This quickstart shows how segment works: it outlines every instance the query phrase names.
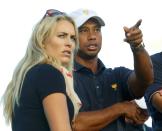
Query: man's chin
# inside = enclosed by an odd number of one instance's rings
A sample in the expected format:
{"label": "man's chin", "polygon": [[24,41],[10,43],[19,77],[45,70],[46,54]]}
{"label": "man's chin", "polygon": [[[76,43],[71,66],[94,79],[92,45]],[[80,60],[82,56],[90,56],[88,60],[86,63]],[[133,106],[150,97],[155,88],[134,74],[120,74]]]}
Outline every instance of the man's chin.
{"label": "man's chin", "polygon": [[89,60],[93,59],[97,57],[96,55],[81,55],[79,56],[83,59]]}
{"label": "man's chin", "polygon": [[88,53],[90,52],[86,53],[81,51],[78,51],[77,55],[81,58],[84,59],[89,60],[93,59],[97,57],[97,53],[96,52],[94,53]]}

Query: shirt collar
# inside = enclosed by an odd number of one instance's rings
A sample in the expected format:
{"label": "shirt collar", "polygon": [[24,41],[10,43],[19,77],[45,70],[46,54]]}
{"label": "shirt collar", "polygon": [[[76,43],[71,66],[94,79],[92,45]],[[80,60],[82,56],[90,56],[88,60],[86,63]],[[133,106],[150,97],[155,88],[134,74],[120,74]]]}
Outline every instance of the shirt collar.
{"label": "shirt collar", "polygon": [[[76,61],[75,59],[74,62],[74,71],[76,71],[76,72],[84,69],[88,69],[86,67],[82,65],[77,62]],[[106,68],[102,61],[98,58],[98,69],[97,73],[101,72],[103,70]]]}

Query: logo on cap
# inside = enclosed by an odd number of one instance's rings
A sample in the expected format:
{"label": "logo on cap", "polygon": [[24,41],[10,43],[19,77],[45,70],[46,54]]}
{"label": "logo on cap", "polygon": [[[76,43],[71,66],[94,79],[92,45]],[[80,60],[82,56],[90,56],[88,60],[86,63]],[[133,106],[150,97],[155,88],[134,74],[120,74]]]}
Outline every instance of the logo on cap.
{"label": "logo on cap", "polygon": [[83,14],[86,15],[90,14],[89,13],[89,11],[87,10],[83,10]]}

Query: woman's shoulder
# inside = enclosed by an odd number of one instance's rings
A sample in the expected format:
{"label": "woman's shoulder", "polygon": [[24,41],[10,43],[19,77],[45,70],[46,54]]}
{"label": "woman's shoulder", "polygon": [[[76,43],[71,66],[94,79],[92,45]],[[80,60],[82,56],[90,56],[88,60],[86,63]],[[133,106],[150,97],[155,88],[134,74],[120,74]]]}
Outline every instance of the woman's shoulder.
{"label": "woman's shoulder", "polygon": [[49,64],[38,64],[34,66],[28,71],[35,72],[56,72],[61,73],[57,68]]}
{"label": "woman's shoulder", "polygon": [[31,75],[34,76],[38,77],[38,78],[42,76],[44,77],[49,76],[47,77],[54,76],[58,76],[63,77],[63,76],[60,70],[59,70],[55,67],[49,64],[38,64],[34,66],[28,71],[28,73],[27,74],[31,76]]}
{"label": "woman's shoulder", "polygon": [[30,69],[33,70],[38,70],[42,69],[40,70],[44,69],[45,70],[46,69],[51,70],[49,69],[54,70],[59,70],[55,68],[57,67],[55,67],[49,64],[44,63],[42,64],[37,64]]}
{"label": "woman's shoulder", "polygon": [[48,95],[52,93],[58,92],[63,93],[67,92],[66,91],[65,81],[64,77],[61,72],[55,67],[51,65],[47,64],[38,64],[34,66],[33,66],[29,71],[26,77],[26,80],[28,80],[38,93],[41,98],[42,99]]}

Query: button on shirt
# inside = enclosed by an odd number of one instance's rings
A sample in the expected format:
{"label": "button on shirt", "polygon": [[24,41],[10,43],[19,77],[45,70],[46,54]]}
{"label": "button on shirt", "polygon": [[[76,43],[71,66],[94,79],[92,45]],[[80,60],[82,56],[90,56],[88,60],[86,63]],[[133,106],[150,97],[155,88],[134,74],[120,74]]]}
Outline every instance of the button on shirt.
{"label": "button on shirt", "polygon": [[[98,71],[94,74],[92,71],[85,67],[81,65],[75,61],[74,66],[74,86],[75,90],[79,97],[82,103],[82,107],[81,107],[80,111],[93,111],[107,107],[112,106],[113,104],[127,100],[131,100],[134,99],[134,98],[131,92],[128,88],[127,82],[129,75],[133,71],[124,67],[118,67],[113,69],[109,68],[107,69],[101,61],[102,60],[98,59]],[[119,118],[119,119],[113,122],[103,129],[102,131],[109,131],[107,130],[114,131],[120,131],[124,130],[124,122],[123,118]]]}

